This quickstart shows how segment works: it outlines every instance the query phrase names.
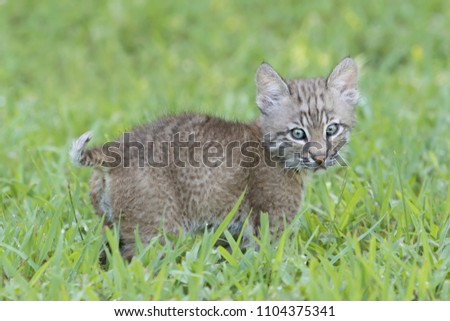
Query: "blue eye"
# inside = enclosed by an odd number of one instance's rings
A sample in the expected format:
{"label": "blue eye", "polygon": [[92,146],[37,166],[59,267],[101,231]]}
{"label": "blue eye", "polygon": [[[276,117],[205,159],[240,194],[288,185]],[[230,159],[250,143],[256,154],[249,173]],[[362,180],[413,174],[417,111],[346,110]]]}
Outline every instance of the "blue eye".
{"label": "blue eye", "polygon": [[328,136],[330,136],[335,135],[339,128],[339,125],[335,123],[331,124],[326,128],[326,135]]}
{"label": "blue eye", "polygon": [[294,139],[298,140],[302,140],[306,139],[306,135],[305,131],[299,128],[295,128],[291,130],[291,135]]}

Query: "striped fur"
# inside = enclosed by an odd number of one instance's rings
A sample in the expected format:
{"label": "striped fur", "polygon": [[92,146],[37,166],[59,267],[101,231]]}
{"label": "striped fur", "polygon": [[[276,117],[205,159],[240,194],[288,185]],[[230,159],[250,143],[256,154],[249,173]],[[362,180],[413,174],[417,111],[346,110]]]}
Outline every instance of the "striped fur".
{"label": "striped fur", "polygon": [[[324,159],[322,168],[333,165],[337,162],[339,149],[348,141],[350,132],[355,122],[354,107],[358,99],[357,80],[357,66],[351,58],[346,58],[336,66],[327,78],[302,79],[294,80],[284,80],[270,66],[266,64],[258,70],[256,79],[258,90],[256,102],[262,113],[261,120],[263,132],[270,133],[271,137],[275,137],[275,143],[271,150],[278,154],[282,145],[286,167],[298,169],[305,167],[317,167],[315,158]],[[303,130],[307,135],[307,140],[295,140],[290,133],[295,128]],[[327,136],[326,131],[327,127],[336,123],[339,130],[335,135]]]}

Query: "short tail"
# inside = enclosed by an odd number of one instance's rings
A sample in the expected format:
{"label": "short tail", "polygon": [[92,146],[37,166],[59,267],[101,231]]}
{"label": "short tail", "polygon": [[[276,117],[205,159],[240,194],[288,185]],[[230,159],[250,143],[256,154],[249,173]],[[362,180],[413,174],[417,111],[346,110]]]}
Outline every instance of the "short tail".
{"label": "short tail", "polygon": [[85,150],[86,146],[92,137],[92,132],[87,132],[80,136],[77,140],[73,142],[72,147],[70,151],[70,159],[75,166],[87,167],[102,166],[105,160],[106,156],[101,148],[94,148],[89,150]]}

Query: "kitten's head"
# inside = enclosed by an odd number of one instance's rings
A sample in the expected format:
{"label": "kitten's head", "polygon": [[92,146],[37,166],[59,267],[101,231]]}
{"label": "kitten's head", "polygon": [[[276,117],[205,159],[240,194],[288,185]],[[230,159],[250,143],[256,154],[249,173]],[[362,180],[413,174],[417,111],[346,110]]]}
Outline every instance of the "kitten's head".
{"label": "kitten's head", "polygon": [[345,58],[337,65],[326,79],[321,78],[302,80],[293,80],[285,81],[269,64],[262,64],[259,68],[256,75],[257,93],[256,101],[261,113],[261,123],[265,142],[271,153],[284,163],[286,167],[295,169],[308,168],[318,169],[334,165],[339,159],[338,151],[349,139],[349,134],[355,122],[354,108],[358,101],[357,78],[357,64],[350,58]]}

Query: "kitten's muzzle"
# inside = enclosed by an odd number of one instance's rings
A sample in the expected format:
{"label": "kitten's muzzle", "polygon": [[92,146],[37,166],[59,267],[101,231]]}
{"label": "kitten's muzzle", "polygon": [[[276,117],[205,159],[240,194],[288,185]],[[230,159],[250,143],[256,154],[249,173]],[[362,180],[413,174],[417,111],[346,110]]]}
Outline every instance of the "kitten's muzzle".
{"label": "kitten's muzzle", "polygon": [[315,154],[317,155],[311,154],[311,157],[318,166],[320,166],[325,162],[326,156],[325,154]]}
{"label": "kitten's muzzle", "polygon": [[309,159],[313,161],[312,162],[319,166],[323,165],[325,163],[327,156],[326,149],[326,142],[321,143],[316,141],[312,141],[305,144],[302,151],[306,157],[307,154]]}

